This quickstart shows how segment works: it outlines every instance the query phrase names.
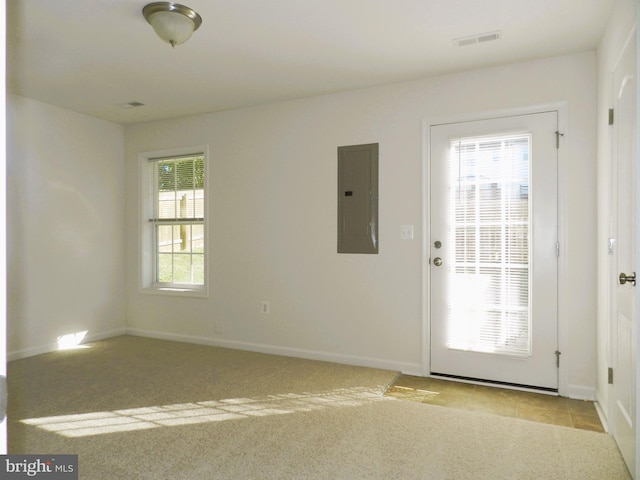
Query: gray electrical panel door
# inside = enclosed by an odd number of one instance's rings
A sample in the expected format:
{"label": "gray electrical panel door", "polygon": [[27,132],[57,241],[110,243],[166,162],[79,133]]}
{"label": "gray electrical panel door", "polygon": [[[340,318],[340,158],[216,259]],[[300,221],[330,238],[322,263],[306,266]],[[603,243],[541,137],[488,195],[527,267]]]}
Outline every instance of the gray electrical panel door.
{"label": "gray electrical panel door", "polygon": [[370,144],[338,147],[338,253],[361,253],[378,254],[378,143]]}

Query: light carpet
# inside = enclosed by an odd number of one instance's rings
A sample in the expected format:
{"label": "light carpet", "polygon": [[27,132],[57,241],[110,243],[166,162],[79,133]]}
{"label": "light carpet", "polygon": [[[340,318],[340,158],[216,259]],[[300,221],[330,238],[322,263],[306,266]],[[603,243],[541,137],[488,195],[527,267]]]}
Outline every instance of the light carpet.
{"label": "light carpet", "polygon": [[617,447],[610,435],[382,397],[383,389],[395,379],[395,372],[136,337],[124,336],[90,344],[86,349],[62,351],[9,362],[9,453],[37,454],[79,454],[80,479],[198,479],[492,479],[618,480],[630,478]]}

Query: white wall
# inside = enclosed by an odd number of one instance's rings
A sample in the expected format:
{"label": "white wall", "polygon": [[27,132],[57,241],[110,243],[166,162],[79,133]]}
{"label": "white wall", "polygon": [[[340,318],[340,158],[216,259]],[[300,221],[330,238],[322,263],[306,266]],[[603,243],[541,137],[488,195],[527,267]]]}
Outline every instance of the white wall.
{"label": "white wall", "polygon": [[57,337],[87,330],[89,338],[98,338],[124,331],[124,185],[123,173],[124,130],[121,126],[21,97],[9,95],[7,106],[8,314],[8,343],[9,359],[56,349]]}
{"label": "white wall", "polygon": [[598,317],[597,326],[598,330],[597,357],[597,398],[604,416],[609,411],[607,373],[607,368],[612,365],[609,352],[610,314],[609,292],[611,276],[607,243],[608,238],[615,235],[611,231],[611,149],[610,128],[608,124],[608,109],[613,107],[612,72],[619,54],[633,27],[637,0],[617,0],[610,19],[598,49],[598,182],[598,245],[597,249],[598,267]]}
{"label": "white wall", "polygon": [[[568,116],[560,168],[561,181],[561,257],[560,302],[563,384],[573,396],[593,397],[595,387],[596,301],[596,198],[596,57],[594,52],[578,54],[297,101],[130,126],[126,128],[127,325],[130,332],[397,369],[412,373],[422,373],[422,262],[422,188],[423,150],[422,121],[430,118],[515,108],[567,101]],[[163,297],[138,293],[138,153],[201,144],[209,144],[212,158],[210,293],[209,299]],[[380,255],[336,255],[336,147],[371,142],[380,143]],[[402,224],[414,224],[417,237],[412,242],[399,239]],[[271,301],[271,315],[258,313],[261,300]],[[213,334],[215,322],[224,322],[224,335]]]}

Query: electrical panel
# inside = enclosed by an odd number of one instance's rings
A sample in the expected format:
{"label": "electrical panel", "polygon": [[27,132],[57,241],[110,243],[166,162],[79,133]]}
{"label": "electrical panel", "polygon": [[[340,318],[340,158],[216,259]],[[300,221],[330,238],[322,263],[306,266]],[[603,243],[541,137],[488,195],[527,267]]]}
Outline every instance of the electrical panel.
{"label": "electrical panel", "polygon": [[369,144],[338,147],[338,253],[350,253],[377,254],[379,246],[378,237],[378,164],[379,144]]}

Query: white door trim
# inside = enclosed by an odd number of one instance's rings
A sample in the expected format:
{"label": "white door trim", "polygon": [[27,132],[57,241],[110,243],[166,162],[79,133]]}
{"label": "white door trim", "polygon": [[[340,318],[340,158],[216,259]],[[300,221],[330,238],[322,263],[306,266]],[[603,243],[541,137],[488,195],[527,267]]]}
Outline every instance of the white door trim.
{"label": "white door trim", "polygon": [[[558,238],[561,252],[558,263],[558,347],[561,352],[567,352],[568,344],[568,329],[567,322],[562,313],[561,305],[564,300],[561,293],[563,284],[570,278],[566,255],[562,255],[562,247],[567,237],[567,208],[566,189],[562,187],[568,179],[566,164],[563,160],[566,150],[561,143],[567,143],[569,138],[568,123],[568,102],[558,102],[532,106],[428,118],[424,119],[422,123],[423,136],[422,189],[423,230],[422,235],[423,240],[421,257],[422,267],[422,376],[430,376],[430,350],[431,346],[430,329],[431,325],[430,310],[430,284],[429,265],[430,249],[429,240],[431,236],[429,206],[430,190],[428,177],[431,165],[430,150],[430,127],[438,125],[538,113],[549,111],[558,111],[558,120],[559,130],[563,135],[558,153]],[[558,395],[581,397],[581,392],[576,392],[573,396],[569,390],[567,371],[561,360],[558,378]]]}
{"label": "white door trim", "polygon": [[[2,209],[0,216],[0,375],[7,377],[6,357],[7,343],[6,334],[7,312],[7,297],[6,293],[7,277],[6,232],[7,228],[6,209]],[[0,26],[0,54],[1,64],[0,71],[1,77],[0,84],[2,91],[6,91],[5,71],[6,49],[6,5],[4,1],[0,5],[0,18],[2,22]],[[0,152],[0,198],[6,198],[6,148]],[[0,110],[2,114],[0,122],[0,144],[6,145],[6,95],[0,101]],[[0,454],[6,454],[8,450],[7,427],[7,417],[0,419]]]}
{"label": "white door trim", "polygon": [[[636,189],[640,182],[640,95],[638,92],[638,78],[640,78],[640,35],[636,32],[636,69],[635,73],[636,77],[636,148]],[[640,478],[640,428],[637,427],[638,415],[640,404],[640,357],[636,356],[636,362],[635,366],[636,372],[636,416],[635,443],[636,449],[634,478]],[[640,196],[636,195],[636,243],[640,242]],[[636,20],[634,24],[633,30],[637,31],[640,23],[640,2],[636,6]],[[640,329],[636,327],[636,332],[635,345],[636,355],[640,352]],[[640,290],[636,290],[636,308],[640,303]],[[636,252],[640,251],[640,245],[636,244]],[[636,317],[633,321],[637,321],[638,312],[636,310]],[[638,254],[636,253],[636,262],[638,262]],[[636,265],[638,271],[640,271],[639,265]]]}

